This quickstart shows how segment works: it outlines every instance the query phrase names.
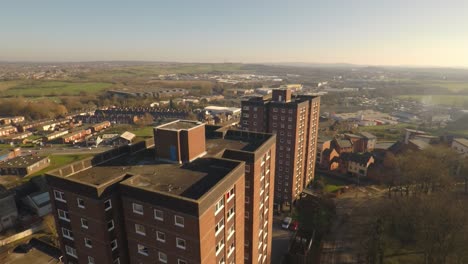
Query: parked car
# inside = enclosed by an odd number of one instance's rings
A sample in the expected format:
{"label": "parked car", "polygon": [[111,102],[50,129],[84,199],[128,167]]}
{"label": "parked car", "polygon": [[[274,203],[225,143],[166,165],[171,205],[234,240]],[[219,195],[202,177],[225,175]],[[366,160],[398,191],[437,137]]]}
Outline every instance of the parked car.
{"label": "parked car", "polygon": [[13,252],[16,253],[22,253],[24,254],[29,252],[32,248],[32,246],[28,244],[22,244],[18,245],[18,246],[14,248]]}
{"label": "parked car", "polygon": [[292,218],[291,217],[287,217],[283,219],[282,226],[283,229],[288,229],[292,221]]}
{"label": "parked car", "polygon": [[294,221],[290,224],[289,229],[293,231],[297,231],[298,230],[299,222],[296,220]]}

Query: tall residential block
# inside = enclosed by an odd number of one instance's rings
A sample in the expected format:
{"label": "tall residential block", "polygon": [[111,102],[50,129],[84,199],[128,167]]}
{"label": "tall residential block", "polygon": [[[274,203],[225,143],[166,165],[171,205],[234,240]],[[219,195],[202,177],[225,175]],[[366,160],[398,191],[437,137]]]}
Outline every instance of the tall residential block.
{"label": "tall residential block", "polygon": [[276,136],[270,134],[230,130],[222,127],[207,126],[198,122],[177,120],[154,128],[155,149],[147,149],[137,153],[119,155],[99,164],[91,165],[85,160],[54,170],[47,175],[59,239],[65,262],[79,264],[100,263],[175,263],[179,264],[196,263],[270,263],[273,201],[269,194],[273,192]]}
{"label": "tall residential block", "polygon": [[298,198],[302,191],[314,178],[316,149],[318,134],[319,113],[320,109],[320,97],[316,96],[301,95],[293,96],[290,89],[274,89],[270,98],[260,97],[254,97],[242,102],[241,128],[245,131],[254,131],[277,134],[275,185],[274,200],[276,204],[286,205],[290,205]]}

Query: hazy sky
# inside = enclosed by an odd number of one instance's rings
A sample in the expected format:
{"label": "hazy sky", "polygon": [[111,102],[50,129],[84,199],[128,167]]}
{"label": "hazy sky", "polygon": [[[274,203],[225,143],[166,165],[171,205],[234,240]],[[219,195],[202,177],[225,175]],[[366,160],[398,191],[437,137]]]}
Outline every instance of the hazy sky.
{"label": "hazy sky", "polygon": [[468,0],[287,0],[251,1],[237,0],[128,0],[124,1],[116,0],[0,0],[0,60],[53,61],[132,60],[218,62],[312,62],[333,63],[338,62],[362,64],[398,65],[468,66]]}

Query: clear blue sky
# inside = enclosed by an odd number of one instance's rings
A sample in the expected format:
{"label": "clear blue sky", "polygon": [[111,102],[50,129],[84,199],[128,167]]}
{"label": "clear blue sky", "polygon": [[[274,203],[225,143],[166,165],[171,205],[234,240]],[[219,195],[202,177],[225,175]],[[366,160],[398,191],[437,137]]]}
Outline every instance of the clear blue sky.
{"label": "clear blue sky", "polygon": [[113,0],[2,0],[0,7],[0,60],[31,61],[155,60],[197,62],[312,62],[333,63],[337,62],[380,65],[405,65],[468,66],[468,0],[462,0],[297,0],[272,0],[268,1],[252,0],[164,0],[129,0],[125,1]]}

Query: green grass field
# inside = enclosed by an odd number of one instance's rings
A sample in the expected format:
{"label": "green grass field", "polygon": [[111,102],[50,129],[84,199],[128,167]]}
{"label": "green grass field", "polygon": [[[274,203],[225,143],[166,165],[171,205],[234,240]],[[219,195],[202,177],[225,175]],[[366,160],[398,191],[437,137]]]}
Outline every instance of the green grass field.
{"label": "green grass field", "polygon": [[78,95],[82,92],[91,93],[96,93],[110,87],[112,84],[108,83],[98,82],[72,82],[50,81],[42,82],[44,81],[34,81],[32,82],[28,82],[16,83],[16,85],[11,84],[7,84],[0,82],[0,87],[8,87],[3,90],[3,95],[8,96],[42,97],[43,96],[70,95]]}
{"label": "green grass field", "polygon": [[153,76],[163,74],[191,74],[213,72],[217,71],[222,72],[243,72],[242,64],[208,64],[184,64],[162,65],[151,65],[131,66],[127,66],[114,69],[110,70],[100,71],[94,72],[87,74],[87,78],[97,80],[104,79],[121,78],[149,76]]}
{"label": "green grass field", "polygon": [[50,166],[27,177],[32,177],[44,174],[45,172],[53,170],[63,166],[89,157],[93,155],[90,154],[86,154],[82,155],[52,155],[48,157],[51,159]]}
{"label": "green grass field", "polygon": [[468,106],[468,95],[402,95],[397,97],[407,99],[412,99],[418,101],[419,101],[425,104],[441,105],[454,106]]}
{"label": "green grass field", "polygon": [[413,125],[408,124],[404,123],[400,123],[396,125],[382,125],[376,126],[360,127],[358,128],[360,132],[368,132],[376,136],[377,136],[378,140],[381,141],[383,140],[388,141],[394,141],[400,139],[403,134],[404,129],[407,128],[415,129],[417,128]]}

